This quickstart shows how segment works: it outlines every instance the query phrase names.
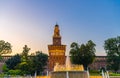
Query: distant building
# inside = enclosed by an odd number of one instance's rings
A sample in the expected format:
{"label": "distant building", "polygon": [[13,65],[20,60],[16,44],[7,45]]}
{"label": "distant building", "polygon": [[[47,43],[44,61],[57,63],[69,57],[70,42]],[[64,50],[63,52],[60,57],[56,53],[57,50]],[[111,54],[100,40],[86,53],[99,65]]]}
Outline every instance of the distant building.
{"label": "distant building", "polygon": [[6,63],[4,62],[13,56],[8,55],[4,56],[6,55],[2,56],[2,60],[1,58],[0,63]]}
{"label": "distant building", "polygon": [[59,27],[56,23],[54,30],[53,40],[53,44],[52,45],[48,45],[49,56],[49,60],[48,67],[49,71],[52,71],[56,63],[60,63],[58,64],[63,65],[65,64],[66,56],[65,58],[66,45],[62,45],[61,43],[61,39]]}
{"label": "distant building", "polygon": [[13,56],[2,56],[2,59],[0,61],[0,74],[2,71],[2,66],[4,65],[5,61],[12,57]]}
{"label": "distant building", "polygon": [[102,67],[106,68],[107,63],[106,58],[106,56],[96,56],[94,61],[90,66],[89,64],[90,69],[97,70],[98,70]]}

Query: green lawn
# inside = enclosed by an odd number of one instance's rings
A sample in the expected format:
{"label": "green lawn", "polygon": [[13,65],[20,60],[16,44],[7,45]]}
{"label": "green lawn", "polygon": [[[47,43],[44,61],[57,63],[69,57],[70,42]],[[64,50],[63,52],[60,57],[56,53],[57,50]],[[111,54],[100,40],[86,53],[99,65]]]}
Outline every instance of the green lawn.
{"label": "green lawn", "polygon": [[110,76],[120,76],[120,74],[118,73],[110,73]]}

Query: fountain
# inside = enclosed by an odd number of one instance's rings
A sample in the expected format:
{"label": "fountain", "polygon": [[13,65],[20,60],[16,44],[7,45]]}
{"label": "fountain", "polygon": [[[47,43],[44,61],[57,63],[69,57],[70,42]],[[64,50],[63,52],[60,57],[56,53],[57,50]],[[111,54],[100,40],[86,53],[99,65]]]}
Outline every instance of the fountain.
{"label": "fountain", "polygon": [[51,72],[51,78],[89,78],[89,76],[87,75],[89,75],[87,71],[84,70],[83,65],[75,65],[71,64],[69,57],[68,55],[66,59],[66,64],[64,65],[59,65],[57,62],[55,66],[54,65],[54,70],[55,71]]}
{"label": "fountain", "polygon": [[104,72],[102,69],[102,78],[110,78],[109,75],[108,71]]}
{"label": "fountain", "polygon": [[107,78],[111,78],[109,76],[108,70],[106,73],[107,73]]}
{"label": "fountain", "polygon": [[102,78],[105,78],[105,75],[102,69]]}

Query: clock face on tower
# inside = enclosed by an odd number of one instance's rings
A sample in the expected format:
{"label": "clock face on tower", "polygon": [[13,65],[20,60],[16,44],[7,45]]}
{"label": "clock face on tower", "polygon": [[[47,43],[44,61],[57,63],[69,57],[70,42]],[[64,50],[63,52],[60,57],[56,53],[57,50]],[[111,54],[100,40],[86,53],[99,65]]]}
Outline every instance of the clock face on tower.
{"label": "clock face on tower", "polygon": [[54,38],[53,41],[54,45],[61,45],[61,38]]}
{"label": "clock face on tower", "polygon": [[55,43],[58,43],[59,41],[60,40],[56,39]]}
{"label": "clock face on tower", "polygon": [[59,45],[60,41],[59,39],[55,39],[55,41],[54,41],[56,45]]}

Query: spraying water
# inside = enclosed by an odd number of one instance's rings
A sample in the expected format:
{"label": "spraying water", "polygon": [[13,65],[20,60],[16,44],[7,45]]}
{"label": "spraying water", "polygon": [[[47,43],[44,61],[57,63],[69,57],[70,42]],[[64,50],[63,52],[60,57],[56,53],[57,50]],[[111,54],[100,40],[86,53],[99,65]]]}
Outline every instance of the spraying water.
{"label": "spraying water", "polygon": [[[70,56],[67,56],[65,65],[66,65],[67,70],[68,70],[70,69],[71,65],[71,63],[69,57]],[[69,74],[68,71],[66,73],[66,78],[69,78]]]}
{"label": "spraying water", "polygon": [[105,77],[103,70],[102,71],[102,78],[106,78]]}
{"label": "spraying water", "polygon": [[37,72],[35,70],[34,78],[36,78],[37,74]]}
{"label": "spraying water", "polygon": [[70,70],[71,66],[71,64],[69,56],[67,56],[65,65],[66,65],[67,70]]}
{"label": "spraying water", "polygon": [[49,74],[48,70],[47,73],[47,78],[48,78]]}
{"label": "spraying water", "polygon": [[88,78],[90,78],[89,69],[87,67],[87,72]]}
{"label": "spraying water", "polygon": [[69,78],[69,74],[67,70],[66,74],[66,78]]}
{"label": "spraying water", "polygon": [[107,78],[107,76],[106,72],[104,72],[105,78]]}
{"label": "spraying water", "polygon": [[107,78],[111,78],[109,76],[108,70],[106,73],[107,74]]}

